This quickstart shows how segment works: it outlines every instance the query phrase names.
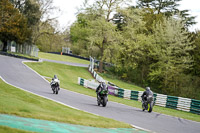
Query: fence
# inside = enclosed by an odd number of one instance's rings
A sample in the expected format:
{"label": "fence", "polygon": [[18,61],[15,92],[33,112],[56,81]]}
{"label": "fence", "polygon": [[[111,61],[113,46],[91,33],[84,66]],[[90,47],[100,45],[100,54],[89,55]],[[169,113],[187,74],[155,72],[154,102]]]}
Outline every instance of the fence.
{"label": "fence", "polygon": [[[38,57],[38,52],[39,50],[36,45],[31,45],[26,43],[22,44],[17,44],[13,41],[7,41],[7,51],[11,52],[24,54],[36,57]],[[0,45],[0,50],[2,50],[3,46],[2,42]]]}

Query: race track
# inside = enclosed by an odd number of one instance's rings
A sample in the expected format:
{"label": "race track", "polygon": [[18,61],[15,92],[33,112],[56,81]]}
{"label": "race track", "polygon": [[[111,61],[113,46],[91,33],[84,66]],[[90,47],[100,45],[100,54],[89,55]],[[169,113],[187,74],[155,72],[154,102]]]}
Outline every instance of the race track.
{"label": "race track", "polygon": [[174,117],[161,114],[153,112],[152,113],[144,112],[140,109],[124,105],[109,101],[107,107],[99,107],[96,102],[96,98],[77,93],[63,89],[61,89],[60,93],[57,95],[52,94],[52,91],[48,82],[47,82],[40,76],[34,72],[22,63],[24,60],[11,57],[5,56],[0,55],[0,76],[8,83],[21,88],[28,91],[50,99],[57,101],[78,109],[95,114],[106,117],[125,122],[151,131],[161,133],[200,133],[200,123],[192,121]]}

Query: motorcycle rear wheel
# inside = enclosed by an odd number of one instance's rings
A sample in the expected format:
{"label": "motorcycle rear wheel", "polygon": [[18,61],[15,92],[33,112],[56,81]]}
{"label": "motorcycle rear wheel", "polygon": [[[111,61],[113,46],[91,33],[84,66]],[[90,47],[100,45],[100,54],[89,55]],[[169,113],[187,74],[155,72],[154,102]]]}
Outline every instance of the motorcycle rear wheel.
{"label": "motorcycle rear wheel", "polygon": [[55,94],[55,88],[52,88],[53,94]]}
{"label": "motorcycle rear wheel", "polygon": [[152,101],[149,105],[149,111],[147,112],[151,113],[153,108],[153,103]]}

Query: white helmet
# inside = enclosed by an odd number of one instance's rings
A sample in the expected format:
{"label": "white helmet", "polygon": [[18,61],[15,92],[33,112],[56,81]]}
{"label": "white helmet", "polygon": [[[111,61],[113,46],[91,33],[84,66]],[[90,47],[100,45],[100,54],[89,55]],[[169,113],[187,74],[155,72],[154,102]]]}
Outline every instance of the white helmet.
{"label": "white helmet", "polygon": [[144,89],[149,90],[150,90],[150,87],[147,87]]}

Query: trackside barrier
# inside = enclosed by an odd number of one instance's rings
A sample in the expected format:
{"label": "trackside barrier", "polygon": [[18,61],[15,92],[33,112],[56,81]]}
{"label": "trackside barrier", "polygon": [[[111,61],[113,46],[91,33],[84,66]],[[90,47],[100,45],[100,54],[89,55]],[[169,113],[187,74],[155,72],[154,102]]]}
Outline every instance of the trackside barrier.
{"label": "trackside barrier", "polygon": [[191,113],[200,114],[200,100],[196,100],[192,99],[191,102],[190,111]]}
{"label": "trackside barrier", "polygon": [[178,99],[178,97],[172,96],[167,96],[167,98],[166,107],[174,109],[177,109]]}
{"label": "trackside barrier", "polygon": [[112,95],[117,96],[115,95],[119,92],[116,91],[117,87],[113,86],[108,86],[109,94]]}
{"label": "trackside barrier", "polygon": [[[87,88],[91,88],[90,89],[96,90],[96,89],[99,85],[99,83],[98,83],[93,80],[92,81],[83,79],[83,78],[78,77],[78,84]],[[116,88],[112,86],[108,86],[108,90],[110,95],[114,95],[114,97],[116,93],[115,90]]]}
{"label": "trackside barrier", "polygon": [[157,94],[155,104],[156,105],[164,107],[166,107],[166,105],[167,95],[159,94]]}
{"label": "trackside barrier", "polygon": [[187,98],[178,97],[178,100],[177,109],[180,110],[188,112],[190,111],[191,99]]}
{"label": "trackside barrier", "polygon": [[[154,99],[155,105],[170,108],[180,110],[197,114],[200,114],[200,100],[196,100],[187,98],[171,96],[160,94],[154,93]],[[132,100],[141,101],[141,96],[143,92],[144,91],[136,91],[119,88],[115,86],[110,86],[108,85],[109,94],[115,96],[123,98]],[[93,80],[94,81],[86,80],[84,79],[79,77],[78,80],[78,84],[91,89],[96,90],[97,86],[98,88],[99,83],[98,83]]]}
{"label": "trackside barrier", "polygon": [[[154,93],[154,104],[158,106],[180,110],[197,114],[200,114],[200,100],[191,99],[187,98],[172,96],[160,94]],[[141,101],[141,96],[143,92],[144,91],[136,91],[124,89],[114,86],[108,85],[109,90],[109,94],[126,99]],[[82,81],[78,81],[80,85],[82,85],[88,88],[92,88],[92,87],[96,89],[95,87],[97,87],[99,83],[92,83],[90,84],[91,81],[87,81],[87,83],[86,84],[84,79],[82,79]],[[94,71],[93,67],[89,66],[89,71],[98,82],[105,81],[105,80]],[[81,80],[81,78],[80,79],[77,80]]]}

